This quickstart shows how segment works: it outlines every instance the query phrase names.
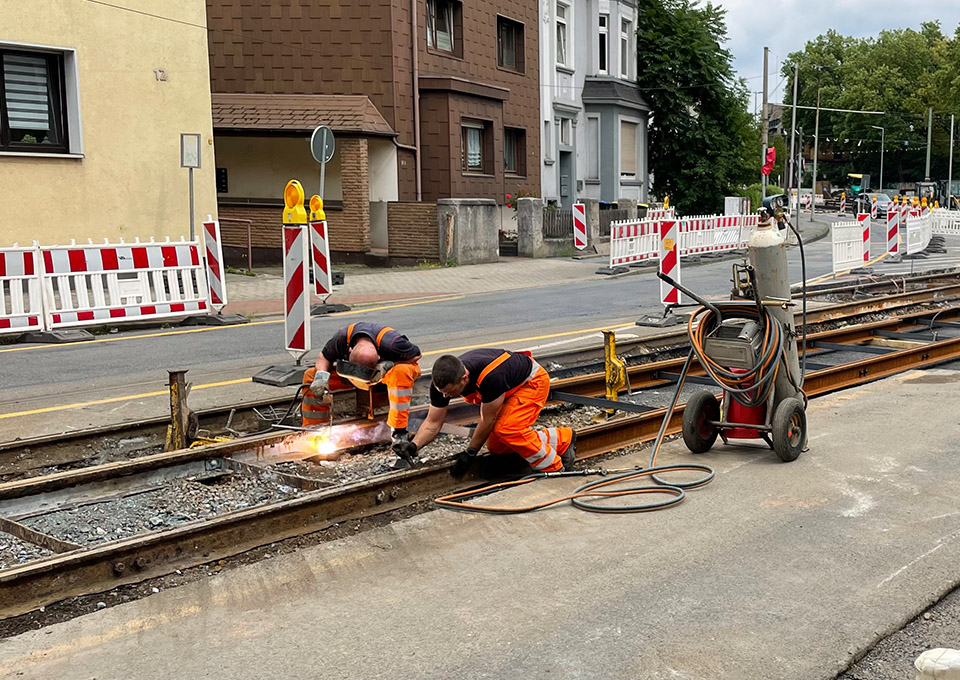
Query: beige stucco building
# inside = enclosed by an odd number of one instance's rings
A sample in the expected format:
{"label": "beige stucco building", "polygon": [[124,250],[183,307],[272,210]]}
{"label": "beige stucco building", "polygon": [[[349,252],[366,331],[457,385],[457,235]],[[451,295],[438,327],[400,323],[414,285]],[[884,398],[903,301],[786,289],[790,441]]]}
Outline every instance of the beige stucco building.
{"label": "beige stucco building", "polygon": [[181,133],[200,134],[200,169],[194,171],[196,224],[217,209],[205,0],[111,0],[110,5],[76,0],[0,0],[0,223],[0,246],[37,240],[46,245],[90,238],[94,241],[190,235],[188,170],[181,167]]}

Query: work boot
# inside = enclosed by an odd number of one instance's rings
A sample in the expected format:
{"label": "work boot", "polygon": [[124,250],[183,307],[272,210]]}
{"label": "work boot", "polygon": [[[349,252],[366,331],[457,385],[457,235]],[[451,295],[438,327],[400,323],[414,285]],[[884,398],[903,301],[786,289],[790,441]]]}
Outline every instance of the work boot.
{"label": "work boot", "polygon": [[561,461],[563,465],[563,471],[571,471],[575,462],[576,442],[576,431],[574,431],[569,445],[561,455]]}

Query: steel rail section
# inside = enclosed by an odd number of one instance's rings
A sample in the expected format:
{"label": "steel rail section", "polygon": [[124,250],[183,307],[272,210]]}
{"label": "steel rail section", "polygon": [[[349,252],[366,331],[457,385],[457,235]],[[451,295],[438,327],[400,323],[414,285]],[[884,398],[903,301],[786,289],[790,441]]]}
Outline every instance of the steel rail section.
{"label": "steel rail section", "polygon": [[[11,617],[68,597],[104,590],[241,553],[268,543],[321,530],[349,518],[370,517],[479,482],[476,478],[454,483],[448,472],[450,460],[411,470],[396,472],[304,495],[281,502],[225,514],[210,520],[198,520],[170,529],[58,554],[0,572],[0,617]],[[863,359],[852,363],[818,370],[808,374],[806,388],[811,397],[875,380],[913,368],[923,368],[960,358],[960,338],[950,338]],[[252,440],[248,439],[126,462],[0,486],[0,497],[9,498],[43,489],[55,488],[78,478],[91,481],[113,475],[125,466],[156,467],[178,460],[208,458],[250,449]],[[659,409],[578,430],[578,458],[587,459],[626,446],[653,440],[666,410]],[[827,330],[821,337],[834,337],[845,330],[865,341],[874,338],[866,328]],[[666,429],[669,434],[679,432],[683,408],[679,405]],[[873,329],[889,328],[890,322],[865,324]],[[923,315],[913,314],[910,321]]]}

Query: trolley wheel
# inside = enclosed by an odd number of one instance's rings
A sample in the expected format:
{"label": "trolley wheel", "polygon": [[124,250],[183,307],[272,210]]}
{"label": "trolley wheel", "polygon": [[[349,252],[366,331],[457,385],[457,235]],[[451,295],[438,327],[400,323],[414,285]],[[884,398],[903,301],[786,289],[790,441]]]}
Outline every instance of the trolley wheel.
{"label": "trolley wheel", "polygon": [[778,404],[775,410],[772,422],[773,448],[780,459],[784,462],[790,462],[796,460],[802,451],[806,441],[806,421],[805,410],[800,400],[791,397],[785,399]]}
{"label": "trolley wheel", "polygon": [[706,452],[712,447],[718,435],[718,428],[709,421],[720,421],[720,407],[715,395],[706,391],[696,392],[688,401],[684,409],[682,420],[682,432],[684,442],[690,451],[697,454]]}

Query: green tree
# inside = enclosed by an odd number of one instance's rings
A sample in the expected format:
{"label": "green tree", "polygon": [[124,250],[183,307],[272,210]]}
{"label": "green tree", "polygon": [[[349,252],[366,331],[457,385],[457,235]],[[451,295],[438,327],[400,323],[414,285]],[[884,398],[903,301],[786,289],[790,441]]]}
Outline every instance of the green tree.
{"label": "green tree", "polygon": [[654,191],[658,196],[668,195],[684,214],[715,212],[722,206],[722,199],[759,177],[760,159],[760,129],[757,121],[748,111],[748,92],[744,82],[734,77],[731,53],[720,46],[726,41],[725,11],[709,2],[702,7],[697,0],[639,0],[637,43],[639,70],[638,83],[644,97],[653,108],[649,144],[650,165],[654,176]]}
{"label": "green tree", "polygon": [[[848,172],[870,173],[875,187],[878,179],[881,154],[881,131],[871,126],[884,127],[884,184],[922,180],[925,166],[928,106],[934,110],[933,138],[931,146],[931,174],[934,178],[945,177],[949,150],[949,114],[960,110],[960,27],[952,39],[944,36],[937,22],[923,22],[919,31],[904,29],[883,31],[876,37],[856,39],[830,31],[807,43],[803,51],[790,54],[782,68],[785,77],[784,102],[789,103],[792,97],[794,64],[799,64],[798,105],[814,107],[819,87],[821,107],[885,112],[881,115],[821,112],[819,176],[837,183],[844,183]],[[804,131],[807,158],[812,158],[812,138],[815,124],[814,111],[799,108],[796,125]]]}

